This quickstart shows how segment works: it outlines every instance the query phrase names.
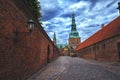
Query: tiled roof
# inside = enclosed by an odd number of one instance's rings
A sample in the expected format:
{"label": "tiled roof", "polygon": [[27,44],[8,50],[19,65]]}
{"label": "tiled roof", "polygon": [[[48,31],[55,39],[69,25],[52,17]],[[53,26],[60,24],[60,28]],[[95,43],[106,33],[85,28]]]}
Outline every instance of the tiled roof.
{"label": "tiled roof", "polygon": [[96,43],[105,39],[107,39],[118,34],[120,34],[120,17],[117,17],[117,18],[105,26],[97,32],[90,37],[80,44],[79,44],[75,50],[76,51],[89,46]]}
{"label": "tiled roof", "polygon": [[79,35],[80,34],[76,31],[71,31],[69,35],[69,38],[80,38]]}

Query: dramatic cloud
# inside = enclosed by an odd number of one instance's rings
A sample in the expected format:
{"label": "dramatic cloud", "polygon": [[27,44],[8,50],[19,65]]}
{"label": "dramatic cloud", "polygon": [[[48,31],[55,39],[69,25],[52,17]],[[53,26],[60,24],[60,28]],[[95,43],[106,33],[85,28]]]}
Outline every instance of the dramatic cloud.
{"label": "dramatic cloud", "polygon": [[92,35],[96,32],[101,29],[101,24],[107,24],[117,17],[119,16],[118,11],[117,9],[119,0],[40,0],[42,11],[42,18],[43,26],[45,30],[48,34],[51,39],[53,39],[53,33],[56,32],[57,42],[59,44],[68,43],[69,34],[71,30],[71,15],[74,11],[75,15],[76,23],[77,27],[77,31],[78,31],[82,41],[83,41]]}

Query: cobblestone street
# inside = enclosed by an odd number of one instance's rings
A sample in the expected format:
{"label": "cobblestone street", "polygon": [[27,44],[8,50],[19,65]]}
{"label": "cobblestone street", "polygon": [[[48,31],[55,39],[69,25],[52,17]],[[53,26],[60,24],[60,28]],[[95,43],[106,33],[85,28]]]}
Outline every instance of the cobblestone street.
{"label": "cobblestone street", "polygon": [[74,58],[65,56],[61,57],[60,57],[54,61],[50,63],[41,70],[43,71],[39,71],[28,79],[26,80],[120,80],[120,71],[119,66],[115,66],[108,64],[102,63],[95,61],[82,59],[78,58]]}

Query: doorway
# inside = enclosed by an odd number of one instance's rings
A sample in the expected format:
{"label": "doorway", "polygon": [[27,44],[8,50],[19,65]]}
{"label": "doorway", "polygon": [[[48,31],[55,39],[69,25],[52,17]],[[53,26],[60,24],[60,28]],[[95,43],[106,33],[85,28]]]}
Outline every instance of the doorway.
{"label": "doorway", "polygon": [[50,55],[50,45],[48,45],[47,50],[47,63],[51,62],[50,61],[49,57]]}
{"label": "doorway", "polygon": [[118,55],[120,61],[120,43],[118,43]]}

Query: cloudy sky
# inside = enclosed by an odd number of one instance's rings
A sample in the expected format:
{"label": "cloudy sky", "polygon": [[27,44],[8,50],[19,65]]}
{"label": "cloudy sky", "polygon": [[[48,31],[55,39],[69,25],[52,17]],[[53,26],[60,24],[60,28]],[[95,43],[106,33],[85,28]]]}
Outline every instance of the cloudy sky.
{"label": "cloudy sky", "polygon": [[53,39],[53,35],[55,31],[56,32],[57,42],[59,44],[68,43],[69,34],[71,30],[71,15],[74,10],[76,22],[77,28],[77,32],[78,30],[82,42],[93,34],[97,31],[101,29],[101,24],[105,24],[105,25],[112,21],[114,19],[119,16],[118,10],[116,9],[118,6],[118,4],[117,4],[120,0],[40,0],[41,5],[42,19],[43,26],[45,30],[51,39]]}

